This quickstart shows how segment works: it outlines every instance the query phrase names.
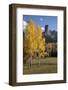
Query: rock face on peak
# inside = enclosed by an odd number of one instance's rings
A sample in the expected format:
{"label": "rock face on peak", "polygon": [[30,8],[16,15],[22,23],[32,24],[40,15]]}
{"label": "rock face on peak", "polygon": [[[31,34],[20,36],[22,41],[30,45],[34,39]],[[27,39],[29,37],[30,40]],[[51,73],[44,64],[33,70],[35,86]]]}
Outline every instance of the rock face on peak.
{"label": "rock face on peak", "polygon": [[56,43],[57,41],[57,31],[53,30],[49,30],[48,27],[48,25],[45,25],[45,31],[43,32],[44,36],[46,39],[46,41],[47,43],[54,42]]}

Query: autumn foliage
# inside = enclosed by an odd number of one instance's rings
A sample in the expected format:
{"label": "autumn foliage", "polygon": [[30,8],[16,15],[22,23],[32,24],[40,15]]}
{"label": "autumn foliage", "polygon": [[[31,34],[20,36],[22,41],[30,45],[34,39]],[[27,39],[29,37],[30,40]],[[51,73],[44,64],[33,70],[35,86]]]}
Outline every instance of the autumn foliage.
{"label": "autumn foliage", "polygon": [[37,52],[38,56],[39,57],[44,56],[45,50],[45,40],[42,36],[42,31],[41,27],[36,25],[31,19],[28,23],[24,32],[24,41],[23,39],[24,43],[24,48],[23,46],[24,52],[24,60],[29,60],[27,59],[31,58],[32,61],[32,59],[35,55]]}

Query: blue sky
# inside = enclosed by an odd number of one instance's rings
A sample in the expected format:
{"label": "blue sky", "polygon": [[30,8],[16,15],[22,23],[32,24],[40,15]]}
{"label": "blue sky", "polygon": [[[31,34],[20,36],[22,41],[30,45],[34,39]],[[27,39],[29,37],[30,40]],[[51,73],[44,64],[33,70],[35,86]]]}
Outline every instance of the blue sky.
{"label": "blue sky", "polygon": [[30,15],[24,15],[23,18],[24,21],[27,22],[31,19],[38,25],[40,25],[44,30],[45,25],[49,25],[49,30],[53,31],[53,30],[57,31],[57,16],[42,16]]}

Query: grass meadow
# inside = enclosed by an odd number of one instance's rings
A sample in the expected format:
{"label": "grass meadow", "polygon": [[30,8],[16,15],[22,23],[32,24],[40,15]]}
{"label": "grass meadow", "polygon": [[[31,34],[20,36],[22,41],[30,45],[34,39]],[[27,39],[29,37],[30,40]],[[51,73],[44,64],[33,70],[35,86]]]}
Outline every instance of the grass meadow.
{"label": "grass meadow", "polygon": [[30,68],[28,63],[24,64],[23,69],[23,74],[27,75],[30,74],[39,74],[52,73],[57,73],[57,57],[47,57],[43,59],[40,59],[40,63],[39,65],[39,60],[37,59],[33,59],[31,67]]}

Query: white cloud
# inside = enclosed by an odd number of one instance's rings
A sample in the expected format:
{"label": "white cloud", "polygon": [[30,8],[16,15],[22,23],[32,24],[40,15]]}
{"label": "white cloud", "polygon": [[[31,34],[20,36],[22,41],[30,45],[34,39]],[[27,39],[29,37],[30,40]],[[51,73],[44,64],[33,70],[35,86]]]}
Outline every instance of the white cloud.
{"label": "white cloud", "polygon": [[25,21],[23,21],[23,28],[25,29],[27,25],[27,22]]}
{"label": "white cloud", "polygon": [[45,31],[44,27],[41,27],[42,31]]}

